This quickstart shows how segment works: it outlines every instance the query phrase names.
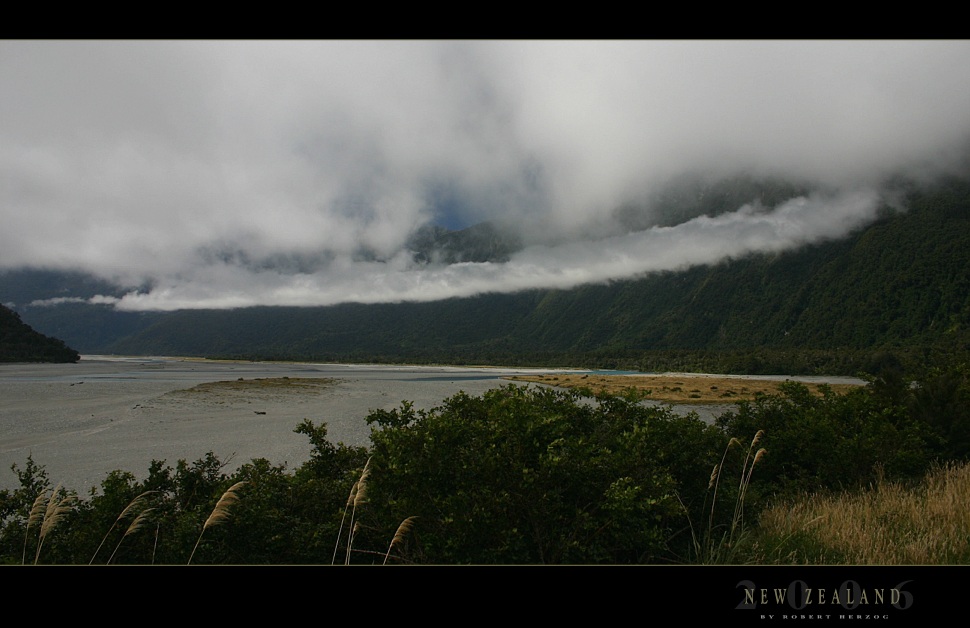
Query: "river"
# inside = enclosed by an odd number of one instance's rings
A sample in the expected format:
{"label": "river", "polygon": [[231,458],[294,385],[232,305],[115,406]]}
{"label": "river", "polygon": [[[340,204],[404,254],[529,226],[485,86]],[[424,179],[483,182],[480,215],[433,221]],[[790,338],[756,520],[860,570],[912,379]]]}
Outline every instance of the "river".
{"label": "river", "polygon": [[[362,365],[213,361],[160,357],[83,356],[77,364],[0,364],[0,489],[16,489],[20,484],[11,464],[23,468],[28,456],[45,468],[52,482],[82,492],[99,485],[111,470],[125,470],[143,480],[152,460],[164,460],[173,467],[180,458],[192,462],[212,451],[232,470],[256,457],[293,468],[308,460],[311,447],[306,436],[292,431],[304,419],[327,424],[330,441],[356,445],[369,445],[370,428],[364,419],[373,409],[396,409],[405,399],[426,410],[459,391],[478,396],[491,388],[509,384],[500,377],[513,374],[558,372],[551,369],[472,368],[433,366]],[[237,381],[241,378],[304,378],[333,379],[333,383],[307,393],[292,394],[284,389],[272,390],[187,392],[195,386],[211,382]]]}
{"label": "river", "polygon": [[[293,469],[309,459],[311,449],[307,437],[292,430],[305,419],[326,424],[331,442],[368,446],[370,429],[364,418],[375,409],[393,410],[406,400],[419,409],[429,409],[461,390],[473,396],[509,383],[502,376],[567,372],[560,369],[375,365],[213,361],[183,358],[84,356],[77,364],[0,364],[0,489],[16,489],[20,484],[10,465],[23,468],[29,456],[46,470],[51,482],[84,493],[100,484],[112,470],[124,470],[144,480],[152,460],[162,460],[173,467],[180,458],[192,462],[213,451],[230,472],[257,457]],[[327,384],[312,389],[291,391],[289,386],[257,386],[254,379],[326,380]],[[707,421],[731,406],[676,406],[678,412],[695,411]],[[199,389],[200,384],[241,381],[244,385]]]}

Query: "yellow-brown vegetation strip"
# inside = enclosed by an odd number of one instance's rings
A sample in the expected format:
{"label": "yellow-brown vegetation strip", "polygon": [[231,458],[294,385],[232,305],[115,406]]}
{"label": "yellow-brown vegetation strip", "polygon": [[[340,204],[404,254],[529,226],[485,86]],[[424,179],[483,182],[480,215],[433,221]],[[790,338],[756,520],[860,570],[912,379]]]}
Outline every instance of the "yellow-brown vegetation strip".
{"label": "yellow-brown vegetation strip", "polygon": [[[759,514],[759,526],[764,534],[776,539],[810,538],[812,543],[803,543],[800,554],[779,557],[784,562],[826,562],[826,556],[833,555],[846,564],[873,565],[894,565],[967,564],[970,548],[970,464],[963,463],[930,471],[922,484],[912,487],[883,482],[865,491],[830,495],[811,495],[792,504],[777,504]],[[814,547],[815,555],[805,553],[807,547]]]}
{"label": "yellow-brown vegetation strip", "polygon": [[[517,375],[506,378],[515,381],[525,381],[567,388],[589,388],[593,393],[622,394],[632,388],[645,395],[647,399],[673,403],[703,404],[708,403],[730,403],[742,400],[752,400],[758,393],[777,394],[783,381],[733,377],[698,375],[601,375],[579,374],[547,374],[543,375]],[[857,386],[853,384],[830,384],[832,391],[841,394]],[[820,394],[820,384],[804,383],[813,394]]]}
{"label": "yellow-brown vegetation strip", "polygon": [[178,403],[187,400],[204,403],[227,404],[251,403],[261,401],[277,401],[310,399],[336,384],[338,380],[330,378],[293,378],[292,377],[256,378],[209,382],[202,383],[187,389],[174,390],[163,395],[162,399]]}
{"label": "yellow-brown vegetation strip", "polygon": [[184,391],[190,393],[237,392],[308,392],[331,385],[336,381],[329,378],[293,378],[284,376],[276,378],[260,378],[231,380],[202,383]]}

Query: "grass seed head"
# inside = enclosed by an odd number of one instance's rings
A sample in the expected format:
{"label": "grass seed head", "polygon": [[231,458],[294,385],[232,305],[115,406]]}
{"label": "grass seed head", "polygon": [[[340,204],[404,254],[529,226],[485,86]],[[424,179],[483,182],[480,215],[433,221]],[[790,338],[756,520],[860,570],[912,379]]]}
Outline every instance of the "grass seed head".
{"label": "grass seed head", "polygon": [[715,464],[713,468],[710,476],[708,489],[712,488],[716,481],[718,474],[720,464]]}
{"label": "grass seed head", "polygon": [[248,483],[245,481],[240,481],[235,484],[224,493],[203,526],[203,530],[226,521],[229,517],[231,507],[239,500],[238,491],[243,485]]}

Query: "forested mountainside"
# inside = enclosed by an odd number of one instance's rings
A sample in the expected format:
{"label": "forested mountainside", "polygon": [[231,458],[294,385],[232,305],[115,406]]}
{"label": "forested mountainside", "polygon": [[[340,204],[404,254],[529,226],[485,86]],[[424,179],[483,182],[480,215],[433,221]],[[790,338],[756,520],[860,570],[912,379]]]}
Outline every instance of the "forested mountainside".
{"label": "forested mountainside", "polygon": [[22,321],[17,313],[4,306],[0,305],[0,362],[78,362],[79,354],[71,348],[67,347],[63,341],[40,334]]}
{"label": "forested mountainside", "polygon": [[[187,311],[140,314],[115,312],[108,307],[76,303],[25,309],[23,316],[50,334],[54,330],[87,352],[359,361],[542,364],[650,369],[689,366],[743,372],[856,372],[891,353],[922,360],[931,355],[963,356],[970,345],[970,181],[952,179],[927,187],[910,187],[903,212],[886,207],[877,222],[847,237],[781,253],[753,256],[630,280],[563,290],[535,290],[432,302],[318,307],[262,307],[223,311]],[[499,232],[481,227],[462,233],[426,232],[419,255],[457,260],[508,256],[516,247],[515,241],[502,241]],[[671,221],[697,214],[703,206],[692,195],[691,202],[668,203]],[[708,201],[730,209],[735,199],[722,192],[708,195]],[[737,195],[753,193],[747,185]]]}

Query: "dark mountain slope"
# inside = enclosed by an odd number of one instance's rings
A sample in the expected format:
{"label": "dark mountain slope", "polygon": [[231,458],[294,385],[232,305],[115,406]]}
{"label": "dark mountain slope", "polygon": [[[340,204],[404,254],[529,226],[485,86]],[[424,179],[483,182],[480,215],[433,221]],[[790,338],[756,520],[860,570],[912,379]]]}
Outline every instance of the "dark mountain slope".
{"label": "dark mountain slope", "polygon": [[17,313],[4,306],[0,305],[0,362],[56,362],[60,363],[75,362],[79,361],[79,354],[65,345],[63,341],[40,334],[22,321]]}
{"label": "dark mountain slope", "polygon": [[28,268],[24,269],[0,271],[0,301],[18,313],[23,321],[46,334],[63,339],[72,347],[83,353],[100,353],[109,344],[143,329],[162,315],[154,312],[121,312],[106,304],[91,304],[84,301],[96,295],[120,297],[125,291],[107,282],[80,272],[61,272],[41,269]]}

